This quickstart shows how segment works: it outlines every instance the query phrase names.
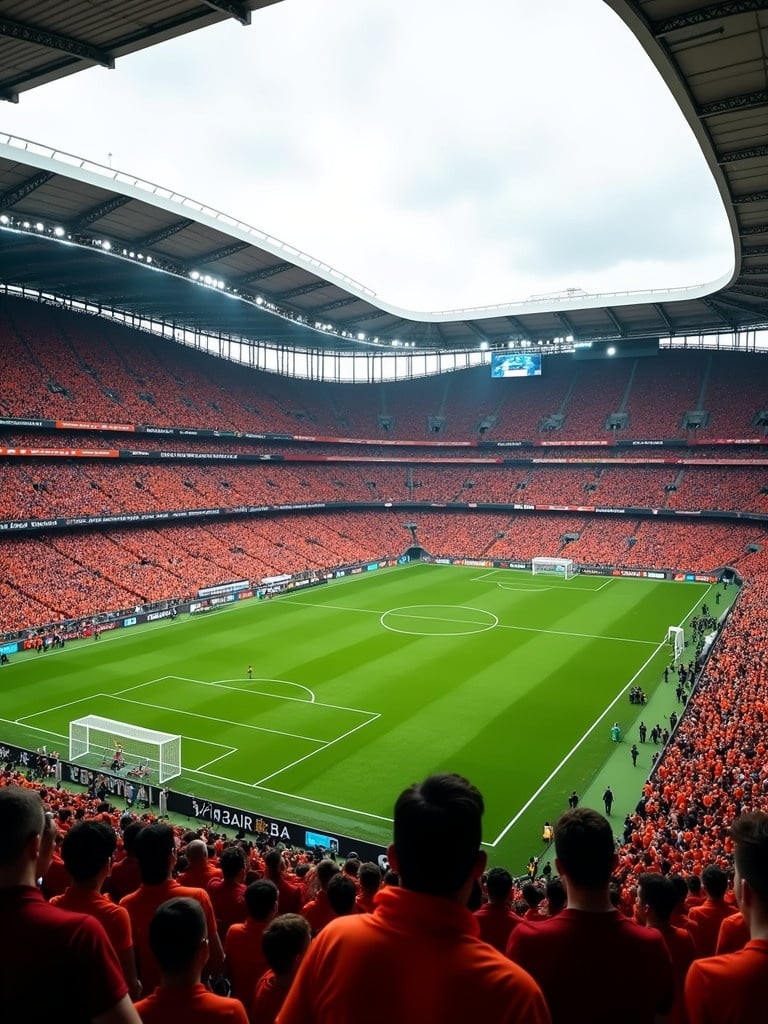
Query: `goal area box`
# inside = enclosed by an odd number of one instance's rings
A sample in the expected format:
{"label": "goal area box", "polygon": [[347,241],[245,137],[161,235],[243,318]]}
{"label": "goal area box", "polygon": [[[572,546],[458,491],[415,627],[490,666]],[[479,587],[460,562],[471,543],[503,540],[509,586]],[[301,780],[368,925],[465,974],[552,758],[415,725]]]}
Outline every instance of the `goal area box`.
{"label": "goal area box", "polygon": [[149,729],[94,715],[89,715],[69,723],[69,760],[95,770],[104,769],[125,773],[127,777],[161,785],[181,774],[181,736]]}
{"label": "goal area box", "polygon": [[557,557],[546,557],[542,556],[533,558],[531,564],[533,575],[542,574],[558,575],[566,579],[571,579],[576,573],[576,568],[572,559]]}

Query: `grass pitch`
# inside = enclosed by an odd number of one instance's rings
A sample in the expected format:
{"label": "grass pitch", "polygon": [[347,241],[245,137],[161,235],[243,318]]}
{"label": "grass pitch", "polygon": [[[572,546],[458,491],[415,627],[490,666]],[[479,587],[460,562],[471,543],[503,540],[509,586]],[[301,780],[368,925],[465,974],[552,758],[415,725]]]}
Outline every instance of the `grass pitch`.
{"label": "grass pitch", "polygon": [[564,810],[572,788],[583,793],[614,750],[608,731],[616,719],[626,732],[642,709],[628,703],[628,689],[637,683],[652,695],[669,660],[666,627],[685,623],[707,599],[708,585],[578,576],[569,581],[517,572],[419,563],[349,578],[264,602],[247,601],[204,616],[184,617],[68,645],[64,650],[18,657],[0,671],[3,693],[0,739],[29,746],[57,746],[66,757],[69,720],[92,714],[181,735],[184,774],[171,785],[187,792],[314,827],[386,844],[390,838],[393,800],[402,788],[436,770],[464,773],[480,788],[486,800],[485,835],[490,860],[522,874],[527,857],[540,849],[541,824]]}

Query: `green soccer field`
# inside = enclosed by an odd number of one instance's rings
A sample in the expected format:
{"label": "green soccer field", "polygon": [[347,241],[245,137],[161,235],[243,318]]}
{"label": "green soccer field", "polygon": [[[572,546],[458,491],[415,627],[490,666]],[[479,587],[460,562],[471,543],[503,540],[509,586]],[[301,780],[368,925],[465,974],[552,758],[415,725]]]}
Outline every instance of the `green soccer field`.
{"label": "green soccer field", "polygon": [[479,787],[486,799],[485,840],[492,861],[520,871],[531,852],[537,852],[542,821],[558,817],[572,788],[582,793],[611,754],[610,726],[617,718],[626,730],[641,710],[628,703],[628,689],[636,682],[652,695],[669,660],[667,626],[685,623],[707,597],[708,585],[580,576],[571,580],[512,571],[418,563],[342,580],[264,602],[246,601],[205,616],[188,616],[68,645],[64,650],[18,658],[1,673],[3,695],[0,739],[29,746],[58,746],[65,756],[69,721],[91,714],[182,735],[183,776],[171,785],[199,796],[386,845],[390,837],[393,799],[403,787],[435,770],[463,773]]}

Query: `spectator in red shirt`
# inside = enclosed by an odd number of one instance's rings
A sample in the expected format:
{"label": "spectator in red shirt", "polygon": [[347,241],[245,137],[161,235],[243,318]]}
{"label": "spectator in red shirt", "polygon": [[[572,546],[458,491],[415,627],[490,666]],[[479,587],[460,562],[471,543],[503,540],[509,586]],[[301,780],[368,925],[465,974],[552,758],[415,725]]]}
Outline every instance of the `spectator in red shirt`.
{"label": "spectator in red shirt", "polygon": [[221,871],[210,863],[207,844],[201,839],[195,839],[187,844],[183,852],[187,862],[187,868],[178,877],[179,884],[206,889],[213,879],[222,877]]}
{"label": "spectator in red shirt", "polygon": [[214,994],[206,989],[201,981],[201,973],[209,957],[206,919],[199,902],[193,899],[181,897],[168,900],[157,909],[150,924],[149,933],[150,946],[161,971],[161,981],[152,994],[140,1001],[136,1007],[143,1024],[166,1024],[170,1021],[182,1021],[186,1024],[249,1024],[243,1005],[239,1000]]}
{"label": "spectator in red shirt", "polygon": [[264,952],[269,968],[257,982],[250,1014],[251,1024],[274,1024],[276,1017],[286,998],[304,955],[309,947],[311,939],[311,930],[307,921],[301,915],[285,914],[274,918],[264,931],[263,940]]}
{"label": "spectator in red shirt", "polygon": [[334,860],[324,859],[317,865],[316,877],[320,887],[315,898],[304,904],[301,911],[302,915],[309,921],[313,935],[318,934],[326,924],[334,918],[335,914],[328,901],[327,888],[330,881],[340,870],[338,865]]}
{"label": "spectator in red shirt", "polygon": [[331,922],[312,942],[278,1017],[279,1024],[337,1024],[341,1021],[390,1021],[399,1024],[468,1020],[480,1013],[495,1024],[549,1024],[549,1016],[541,992],[533,980],[479,937],[479,925],[466,905],[473,887],[485,868],[486,854],[481,848],[483,797],[468,781],[456,775],[438,774],[404,791],[397,800],[394,815],[394,841],[388,850],[388,860],[400,874],[401,887],[387,886],[377,894],[374,914],[355,914]]}
{"label": "spectator in red shirt", "polygon": [[266,878],[249,884],[245,893],[247,916],[244,923],[232,925],[227,934],[225,944],[225,969],[232,986],[232,994],[247,1007],[251,1006],[255,983],[268,968],[262,945],[263,932],[278,912],[278,889],[274,883]]}
{"label": "spectator in red shirt", "polygon": [[116,845],[116,837],[111,827],[103,821],[87,818],[77,823],[65,836],[62,846],[63,859],[72,883],[61,896],[54,897],[50,903],[63,909],[91,914],[102,924],[119,959],[133,1000],[137,1000],[142,993],[137,974],[130,918],[127,911],[102,894],[102,887],[109,873]]}
{"label": "spectator in red shirt", "polygon": [[359,912],[371,914],[374,910],[374,898],[382,883],[382,875],[381,870],[377,864],[372,862],[366,862],[360,865],[359,876],[360,891],[357,897],[357,908]]}
{"label": "spectator in red shirt", "polygon": [[4,1018],[40,1024],[61,1019],[91,1021],[95,1024],[138,1024],[139,1020],[129,996],[121,966],[102,926],[92,916],[62,910],[47,904],[35,881],[45,873],[54,847],[56,828],[52,813],[46,812],[37,792],[14,785],[0,787],[0,997]]}
{"label": "spectator in red shirt", "polygon": [[659,873],[642,873],[638,882],[636,912],[639,922],[657,930],[661,933],[671,958],[675,982],[675,1001],[669,1024],[687,1024],[684,1002],[684,989],[687,972],[696,956],[695,946],[692,937],[687,930],[673,926],[669,921],[677,903],[677,893],[671,881]]}
{"label": "spectator in red shirt", "polygon": [[685,991],[686,1005],[691,1024],[718,1024],[725,1019],[730,1024],[750,1024],[764,1017],[768,999],[768,813],[751,812],[736,819],[730,832],[735,846],[735,892],[742,913],[749,927],[751,938],[744,948],[736,952],[695,961],[688,974]]}
{"label": "spectator in red shirt", "polygon": [[733,906],[725,900],[728,881],[726,873],[714,864],[709,864],[702,871],[702,882],[707,898],[700,906],[691,908],[688,914],[688,926],[693,936],[698,958],[713,956],[715,952],[721,923],[734,912]]}
{"label": "spectator in red shirt", "polygon": [[479,925],[481,938],[492,945],[501,952],[505,952],[510,935],[515,926],[523,919],[511,909],[509,902],[513,884],[512,876],[506,868],[494,867],[487,873],[486,882],[487,902],[474,913]]}
{"label": "spectator in red shirt", "polygon": [[[610,895],[611,875],[617,864],[612,826],[601,814],[584,806],[564,813],[555,825],[556,869],[564,881],[568,896],[568,906],[555,917],[537,922],[522,922],[511,934],[506,954],[530,973],[541,985],[555,1024],[568,1024],[581,1015],[593,1024],[614,1024],[619,1007],[623,1024],[649,1024],[673,1009],[674,985],[671,961],[660,933],[636,925],[612,906]],[[589,1001],[580,1007],[574,1000],[582,992]]]}
{"label": "spectator in red shirt", "polygon": [[267,878],[274,882],[278,889],[279,895],[280,913],[300,913],[305,901],[302,888],[297,878],[288,873],[281,851],[277,849],[272,849],[264,856],[264,862]]}
{"label": "spectator in red shirt", "polygon": [[220,858],[222,877],[212,879],[208,886],[208,890],[215,912],[219,934],[223,943],[231,924],[243,922],[246,915],[245,894],[246,888],[244,881],[248,868],[248,864],[244,851],[238,846],[224,848]]}
{"label": "spectator in red shirt", "polygon": [[107,883],[107,889],[115,903],[119,903],[123,897],[136,890],[141,885],[141,875],[138,862],[134,851],[136,838],[144,826],[141,821],[130,821],[123,830],[123,846],[125,853],[125,857],[113,865],[111,873]]}

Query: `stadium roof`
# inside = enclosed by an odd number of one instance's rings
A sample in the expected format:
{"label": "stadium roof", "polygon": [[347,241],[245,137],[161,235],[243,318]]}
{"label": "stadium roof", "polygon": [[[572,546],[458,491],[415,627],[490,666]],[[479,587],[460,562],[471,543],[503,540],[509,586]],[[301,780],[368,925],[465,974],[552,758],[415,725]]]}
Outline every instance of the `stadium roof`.
{"label": "stadium roof", "polygon": [[[511,339],[533,343],[559,337],[580,340],[627,339],[754,329],[768,327],[768,4],[763,0],[735,0],[703,6],[682,0],[605,0],[629,27],[663,76],[698,140],[723,199],[733,238],[735,266],[732,276],[713,284],[669,291],[590,296],[576,290],[526,303],[424,314],[395,308],[355,281],[277,239],[172,192],[98,165],[6,136],[0,156],[0,282],[114,307],[193,329],[236,336],[252,341],[337,350],[397,344],[432,351],[505,346]],[[87,4],[41,4],[59,11],[63,32],[71,10],[73,36]],[[133,7],[197,11],[206,4],[137,4]],[[234,4],[210,4],[221,18]]]}
{"label": "stadium roof", "polygon": [[123,0],[119,3],[97,2],[85,0],[3,0],[0,4],[0,99],[16,102],[22,92],[94,66],[113,68],[119,58],[145,48],[228,19],[234,19],[244,25],[250,24],[251,12],[275,3],[281,0]]}

